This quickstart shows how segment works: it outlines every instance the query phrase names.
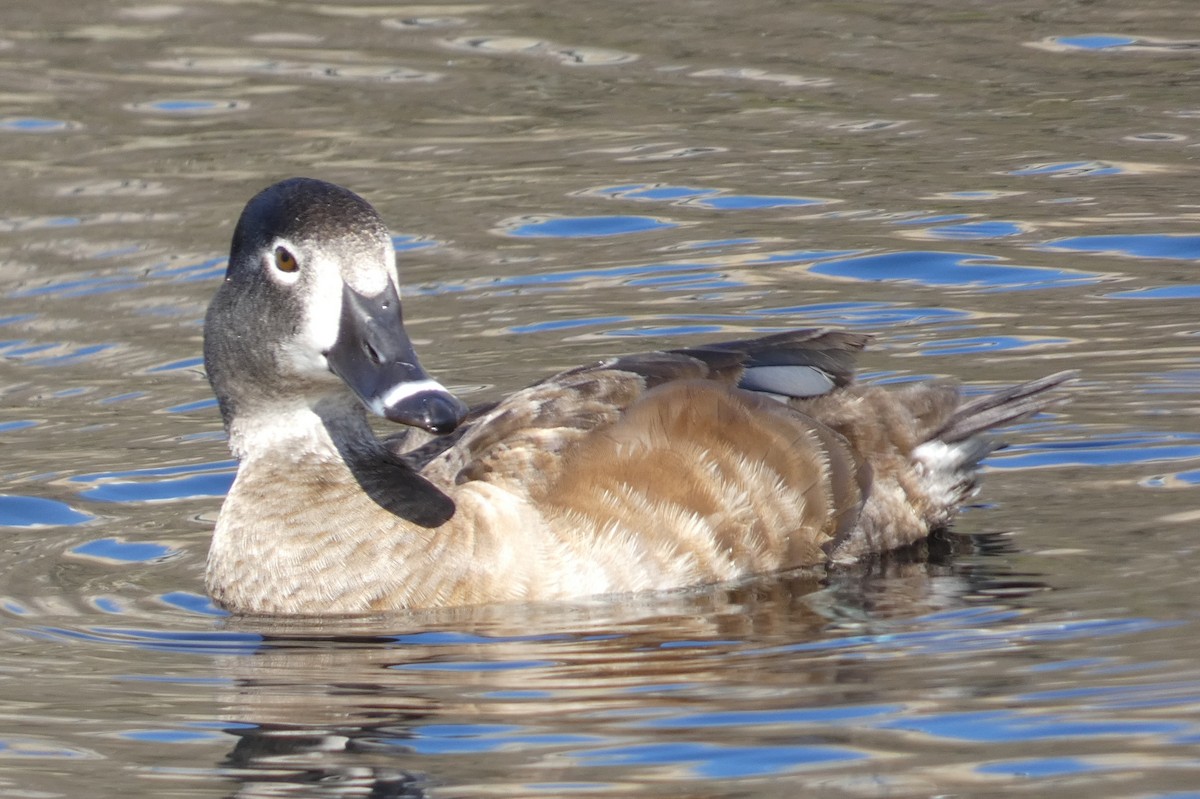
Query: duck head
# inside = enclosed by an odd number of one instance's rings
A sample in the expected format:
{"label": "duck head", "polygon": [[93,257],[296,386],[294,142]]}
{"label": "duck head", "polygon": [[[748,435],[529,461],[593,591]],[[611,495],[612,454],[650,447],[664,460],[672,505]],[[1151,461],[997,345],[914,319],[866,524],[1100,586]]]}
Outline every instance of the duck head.
{"label": "duck head", "polygon": [[205,324],[205,365],[228,427],[236,416],[301,402],[314,408],[319,403],[357,402],[387,419],[437,434],[453,432],[465,416],[467,407],[424,371],[403,324],[394,248],[387,228],[371,204],[344,188],[317,180],[296,177],[268,187],[248,202],[235,228],[226,277],[208,309]]}

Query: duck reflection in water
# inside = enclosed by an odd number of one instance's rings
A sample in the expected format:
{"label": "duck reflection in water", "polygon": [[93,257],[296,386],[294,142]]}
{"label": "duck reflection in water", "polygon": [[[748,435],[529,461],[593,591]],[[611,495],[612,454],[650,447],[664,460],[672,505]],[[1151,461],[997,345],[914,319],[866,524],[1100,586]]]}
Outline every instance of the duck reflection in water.
{"label": "duck reflection in water", "polygon": [[[897,668],[893,633],[923,616],[961,607],[972,597],[1002,596],[1013,614],[1023,594],[1045,590],[1031,575],[1013,575],[1007,535],[962,536],[940,533],[917,545],[823,574],[768,575],[728,585],[633,597],[621,602],[512,603],[355,617],[229,617],[223,627],[259,638],[256,652],[220,658],[226,681],[217,698],[237,743],[220,766],[238,784],[237,797],[296,796],[419,797],[439,787],[490,785],[498,792],[527,795],[526,782],[575,784],[582,780],[639,780],[629,767],[598,771],[580,765],[581,755],[597,747],[705,740],[752,746],[781,735],[777,726],[700,729],[646,726],[645,719],[683,719],[696,712],[770,714],[782,708],[859,708],[873,697],[910,692],[911,668]],[[815,745],[845,746],[845,727],[812,729],[803,741]],[[848,645],[798,655],[795,647],[841,639]],[[915,637],[928,644],[932,630],[949,642],[954,630],[944,622]]]}

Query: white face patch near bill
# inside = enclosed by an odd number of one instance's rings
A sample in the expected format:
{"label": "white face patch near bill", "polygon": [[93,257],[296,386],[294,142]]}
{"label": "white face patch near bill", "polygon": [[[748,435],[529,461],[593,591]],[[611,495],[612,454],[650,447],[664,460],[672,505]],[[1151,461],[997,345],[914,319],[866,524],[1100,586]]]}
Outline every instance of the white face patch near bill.
{"label": "white face patch near bill", "polygon": [[423,393],[435,393],[448,394],[447,389],[436,380],[426,379],[418,381],[404,382],[391,387],[382,397],[374,399],[368,408],[377,415],[384,416],[386,409],[395,407],[408,398]]}
{"label": "white face patch near bill", "polygon": [[341,276],[345,283],[354,291],[362,296],[373,297],[382,293],[396,281],[397,270],[395,252],[392,248],[389,240],[386,245],[377,250],[342,253],[340,258]]}
{"label": "white face patch near bill", "polygon": [[365,297],[378,296],[396,283],[396,258],[390,240],[355,246],[352,240],[342,239],[328,250],[317,247],[296,247],[281,238],[271,245],[270,258],[276,246],[285,246],[298,257],[302,278],[294,287],[303,306],[301,327],[291,339],[284,342],[282,349],[298,373],[320,378],[337,379],[330,371],[325,355],[339,339],[342,314],[344,286]]}
{"label": "white face patch near bill", "polygon": [[299,262],[299,269],[291,274],[272,275],[272,279],[292,289],[301,307],[299,328],[293,336],[282,342],[282,353],[297,373],[311,378],[337,380],[324,355],[335,346],[341,333],[343,289],[348,287],[355,293],[372,299],[396,284],[396,253],[389,239],[349,235],[316,246],[310,241],[300,244],[281,238],[271,242],[264,252],[264,267],[274,269],[275,247],[287,247]]}
{"label": "white face patch near bill", "polygon": [[307,270],[307,279],[296,288],[302,293],[303,316],[301,326],[294,337],[285,342],[283,349],[298,372],[313,376],[330,374],[325,354],[339,338],[343,298],[341,274],[337,264],[321,253],[313,253],[301,262],[301,270]]}

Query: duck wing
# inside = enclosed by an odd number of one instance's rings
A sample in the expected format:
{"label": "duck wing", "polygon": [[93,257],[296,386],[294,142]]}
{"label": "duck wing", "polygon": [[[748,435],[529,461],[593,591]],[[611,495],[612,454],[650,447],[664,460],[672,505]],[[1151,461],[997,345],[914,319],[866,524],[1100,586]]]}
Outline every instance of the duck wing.
{"label": "duck wing", "polygon": [[854,384],[854,357],[870,339],[862,335],[828,330],[800,330],[765,337],[625,356],[562,372],[482,409],[450,440],[434,442],[409,456],[419,461],[422,475],[446,489],[480,480],[527,499],[544,517],[557,519],[561,529],[579,531],[566,538],[585,562],[604,552],[625,552],[629,540],[637,540],[638,559],[680,584],[762,571],[847,561],[912,543],[949,522],[960,505],[976,492],[978,462],[997,446],[987,432],[1058,403],[1049,391],[1072,377],[1065,372],[967,401],[955,382],[923,381],[898,387]]}
{"label": "duck wing", "polygon": [[509,484],[524,491],[557,476],[562,453],[595,430],[618,421],[629,406],[650,391],[670,383],[690,381],[710,382],[730,388],[740,388],[779,399],[815,397],[853,382],[855,354],[870,340],[866,335],[822,329],[800,329],[763,337],[621,356],[558,373],[492,404],[473,408],[467,422],[454,433],[405,452],[402,456],[430,479],[447,485],[479,479]]}

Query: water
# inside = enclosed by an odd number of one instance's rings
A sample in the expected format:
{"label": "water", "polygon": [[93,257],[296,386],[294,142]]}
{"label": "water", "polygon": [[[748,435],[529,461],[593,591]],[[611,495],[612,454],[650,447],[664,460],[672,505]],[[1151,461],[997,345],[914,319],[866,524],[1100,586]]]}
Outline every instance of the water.
{"label": "water", "polygon": [[[926,2],[433,4],[16,2],[6,4],[0,42],[0,151],[7,198],[0,216],[0,534],[4,537],[0,613],[0,796],[266,796],[699,795],[1184,797],[1200,796],[1200,654],[1196,607],[1200,489],[1200,203],[1193,188],[1200,135],[1200,24],[1190,0],[1079,4]],[[833,325],[877,334],[862,368],[881,383],[949,373],[985,387],[1079,367],[1071,405],[1013,429],[1013,446],[990,459],[985,491],[945,542],[825,579],[776,577],[668,596],[357,619],[277,622],[224,618],[204,599],[201,578],[209,531],[233,470],[199,360],[201,325],[240,205],[260,187],[296,173],[337,181],[369,198],[393,227],[402,264],[407,320],[428,368],[473,402],[602,355],[796,326]]]}

